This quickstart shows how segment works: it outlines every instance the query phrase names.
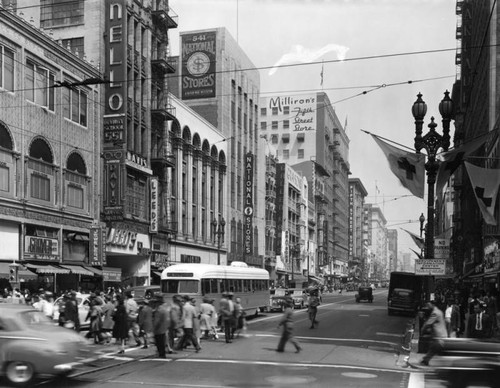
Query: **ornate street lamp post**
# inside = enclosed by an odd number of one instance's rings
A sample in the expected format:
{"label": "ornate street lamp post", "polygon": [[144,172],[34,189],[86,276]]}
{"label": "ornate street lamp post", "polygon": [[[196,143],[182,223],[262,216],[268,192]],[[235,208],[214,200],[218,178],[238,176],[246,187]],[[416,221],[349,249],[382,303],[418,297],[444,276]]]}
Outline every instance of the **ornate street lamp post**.
{"label": "ornate street lamp post", "polygon": [[217,265],[220,265],[220,253],[221,245],[224,241],[225,227],[226,223],[223,217],[219,217],[218,221],[214,218],[211,224],[212,224],[213,235],[214,241],[217,240]]}
{"label": "ornate street lamp post", "polygon": [[418,154],[422,149],[427,150],[427,160],[425,167],[427,173],[428,195],[427,218],[427,228],[425,242],[426,248],[425,259],[434,259],[434,186],[439,165],[436,159],[437,152],[441,147],[444,151],[448,150],[450,143],[450,123],[453,113],[453,104],[448,91],[445,91],[443,100],[439,103],[439,111],[442,117],[443,135],[436,132],[437,125],[434,121],[434,117],[431,117],[431,123],[428,124],[429,132],[422,136],[423,121],[428,107],[422,99],[422,94],[419,93],[415,102],[412,107],[412,113],[415,119],[415,149]]}

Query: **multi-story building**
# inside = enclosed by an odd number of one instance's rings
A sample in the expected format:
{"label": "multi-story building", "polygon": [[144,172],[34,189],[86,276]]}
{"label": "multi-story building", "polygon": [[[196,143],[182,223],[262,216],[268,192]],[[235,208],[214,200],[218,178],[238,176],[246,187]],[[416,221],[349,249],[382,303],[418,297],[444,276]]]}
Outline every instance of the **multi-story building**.
{"label": "multi-story building", "polygon": [[307,262],[310,258],[309,234],[308,221],[309,214],[308,207],[308,186],[306,178],[301,175],[286,163],[277,163],[276,168],[276,231],[277,235],[282,237],[277,239],[276,243],[277,261],[276,269],[278,283],[293,287],[306,282]]}
{"label": "multi-story building", "polygon": [[101,108],[99,87],[87,81],[101,77],[98,69],[60,45],[49,36],[16,15],[16,9],[0,7],[0,207],[0,273],[8,272],[8,263],[21,263],[37,273],[37,277],[23,271],[24,280],[32,280],[31,289],[43,287],[57,291],[95,283],[94,272],[101,272],[93,267],[100,256],[98,244],[93,243],[99,239],[100,150]]}
{"label": "multi-story building", "polygon": [[387,229],[388,263],[385,279],[389,279],[390,272],[397,270],[398,264],[398,233],[396,229]]}
{"label": "multi-story building", "polygon": [[150,281],[150,261],[163,262],[168,256],[168,241],[177,233],[177,212],[173,213],[171,203],[180,204],[176,199],[168,196],[173,192],[167,186],[171,180],[169,176],[178,174],[175,169],[180,163],[174,160],[171,136],[177,137],[182,131],[170,122],[176,117],[169,99],[166,74],[174,70],[169,62],[169,49],[168,30],[177,27],[177,15],[170,9],[168,0],[145,0],[140,2],[131,0],[77,0],[56,2],[41,0],[23,0],[17,2],[26,19],[57,41],[61,47],[96,65],[102,71],[93,81],[103,84],[104,90],[101,101],[104,111],[97,124],[103,129],[99,132],[99,148],[102,152],[103,164],[102,194],[98,198],[102,205],[102,219],[105,223],[104,255],[99,256],[100,264],[109,266],[122,274],[111,279],[112,271],[105,271],[103,280],[122,280],[132,285],[142,284]]}
{"label": "multi-story building", "polygon": [[366,202],[364,208],[366,221],[368,228],[367,239],[370,263],[370,277],[375,278],[380,280],[386,278],[387,265],[388,261],[388,252],[386,220],[382,211],[378,206],[367,203]]}
{"label": "multi-story building", "polygon": [[367,242],[363,227],[364,223],[364,207],[365,199],[368,193],[359,178],[349,178],[349,215],[348,240],[349,258],[348,262],[350,275],[360,279],[366,278],[366,248]]}
{"label": "multi-story building", "polygon": [[[456,36],[458,41],[456,58],[457,72],[457,79],[454,85],[452,96],[455,107],[455,127],[454,144],[458,146],[478,136],[499,128],[500,103],[498,96],[500,84],[500,60],[498,42],[500,33],[497,27],[500,14],[500,10],[493,0],[478,1],[468,0],[457,0],[456,5],[457,23]],[[477,275],[472,278],[478,287],[488,290],[500,281],[500,251],[498,245],[498,240],[500,233],[500,209],[496,205],[494,217],[497,225],[488,225],[483,219],[475,198],[475,194],[463,165],[454,174],[454,186],[455,192],[452,245],[451,250],[454,260],[454,268],[463,271],[463,275]],[[500,141],[486,143],[477,153],[478,158],[469,158],[472,163],[483,168],[494,169],[500,168]]]}
{"label": "multi-story building", "polygon": [[181,32],[180,37],[179,69],[170,82],[179,81],[171,90],[187,105],[220,131],[226,140],[227,148],[226,171],[227,183],[221,187],[225,201],[219,212],[225,219],[225,239],[222,248],[224,259],[222,264],[238,261],[244,261],[249,265],[263,267],[265,251],[265,205],[264,186],[259,187],[257,176],[264,174],[265,160],[257,160],[258,135],[257,130],[258,105],[260,86],[259,73],[252,62],[234,39],[224,27],[204,30]]}
{"label": "multi-story building", "polygon": [[260,135],[266,137],[269,142],[277,148],[277,156],[281,161],[290,165],[307,179],[317,216],[316,225],[317,250],[315,257],[316,268],[326,275],[347,274],[348,262],[348,182],[349,169],[348,156],[349,140],[326,94],[322,92],[303,94],[265,97],[260,99]]}

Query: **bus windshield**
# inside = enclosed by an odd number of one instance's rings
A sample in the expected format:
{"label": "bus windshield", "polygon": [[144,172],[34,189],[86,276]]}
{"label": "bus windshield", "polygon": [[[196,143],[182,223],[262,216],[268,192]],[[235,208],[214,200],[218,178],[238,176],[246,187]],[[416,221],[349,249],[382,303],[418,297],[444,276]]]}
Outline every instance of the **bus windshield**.
{"label": "bus windshield", "polygon": [[168,279],[166,280],[162,280],[162,293],[173,294],[194,294],[199,293],[199,280],[180,280]]}

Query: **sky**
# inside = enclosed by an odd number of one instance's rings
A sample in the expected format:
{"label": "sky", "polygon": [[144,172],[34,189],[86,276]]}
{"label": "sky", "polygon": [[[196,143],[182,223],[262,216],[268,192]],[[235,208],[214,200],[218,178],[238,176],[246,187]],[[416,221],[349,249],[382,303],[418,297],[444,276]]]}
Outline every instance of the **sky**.
{"label": "sky", "polygon": [[[170,0],[169,4],[173,12],[178,15],[178,29],[168,31],[172,45],[172,56],[179,53],[179,32],[206,28],[225,27],[260,71],[261,95],[323,91],[327,93],[341,123],[348,123],[345,128],[349,141],[349,158],[351,177],[360,179],[368,192],[366,202],[377,204],[382,209],[387,220],[387,227],[398,230],[399,251],[419,250],[401,227],[419,235],[420,225],[418,219],[421,213],[427,214],[427,194],[424,199],[413,197],[390,171],[386,159],[371,137],[361,130],[368,131],[412,149],[415,129],[411,108],[419,91],[428,107],[423,127],[426,134],[431,115],[436,118],[439,133],[442,128],[438,106],[445,90],[451,90],[456,78],[455,53],[457,42],[455,37],[457,18],[455,12],[456,0]],[[287,64],[301,64],[296,66],[277,66]],[[324,80],[321,86],[321,72]]]}

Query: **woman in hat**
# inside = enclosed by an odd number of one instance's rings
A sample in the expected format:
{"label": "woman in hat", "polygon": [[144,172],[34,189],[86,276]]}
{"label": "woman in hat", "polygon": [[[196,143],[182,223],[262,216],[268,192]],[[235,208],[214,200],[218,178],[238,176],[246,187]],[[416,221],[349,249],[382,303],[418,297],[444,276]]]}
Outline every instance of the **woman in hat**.
{"label": "woman in hat", "polygon": [[125,347],[125,342],[128,338],[129,334],[128,315],[125,306],[123,297],[121,295],[117,295],[117,306],[115,311],[113,315],[114,324],[113,331],[113,336],[116,340],[116,343],[121,343],[121,349],[118,354],[123,354]]}

